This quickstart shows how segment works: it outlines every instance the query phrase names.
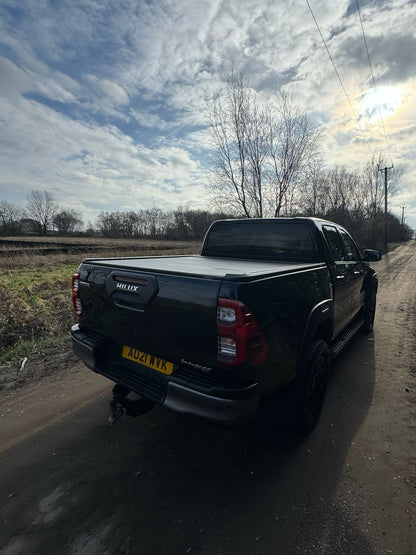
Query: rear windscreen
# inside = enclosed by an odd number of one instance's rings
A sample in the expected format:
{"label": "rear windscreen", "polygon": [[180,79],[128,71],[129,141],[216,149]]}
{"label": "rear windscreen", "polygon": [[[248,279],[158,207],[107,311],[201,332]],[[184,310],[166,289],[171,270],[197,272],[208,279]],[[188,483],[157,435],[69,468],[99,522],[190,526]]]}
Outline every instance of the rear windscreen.
{"label": "rear windscreen", "polygon": [[202,254],[207,256],[272,260],[305,261],[317,261],[318,257],[316,245],[309,226],[303,223],[263,220],[265,221],[255,221],[245,220],[243,221],[236,221],[218,222],[212,227],[207,236]]}

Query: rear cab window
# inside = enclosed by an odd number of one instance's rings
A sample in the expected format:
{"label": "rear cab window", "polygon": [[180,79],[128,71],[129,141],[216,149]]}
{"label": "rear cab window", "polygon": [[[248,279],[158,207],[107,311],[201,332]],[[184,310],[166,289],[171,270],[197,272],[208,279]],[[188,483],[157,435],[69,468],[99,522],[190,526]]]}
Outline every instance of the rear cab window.
{"label": "rear cab window", "polygon": [[290,221],[268,220],[252,220],[225,221],[214,224],[210,230],[204,243],[202,254],[206,256],[234,258],[244,258],[266,260],[274,260],[314,262],[319,260],[317,245],[311,229],[307,223]]}

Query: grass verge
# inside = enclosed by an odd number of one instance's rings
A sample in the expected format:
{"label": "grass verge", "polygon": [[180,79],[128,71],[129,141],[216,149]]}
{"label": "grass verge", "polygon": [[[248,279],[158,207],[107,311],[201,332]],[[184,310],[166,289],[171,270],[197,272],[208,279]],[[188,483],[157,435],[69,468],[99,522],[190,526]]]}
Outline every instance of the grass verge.
{"label": "grass verge", "polygon": [[16,361],[21,361],[29,357],[38,356],[42,356],[47,353],[62,351],[60,352],[70,349],[69,332],[60,336],[48,337],[37,340],[23,340],[17,343],[0,356],[0,365],[2,365]]}
{"label": "grass verge", "polygon": [[75,320],[72,309],[71,298],[71,277],[77,267],[71,264],[60,264],[46,268],[27,268],[3,269],[0,278],[0,363],[10,361],[24,353],[30,350],[30,346],[42,341],[46,344],[53,341],[67,333],[71,325]]}

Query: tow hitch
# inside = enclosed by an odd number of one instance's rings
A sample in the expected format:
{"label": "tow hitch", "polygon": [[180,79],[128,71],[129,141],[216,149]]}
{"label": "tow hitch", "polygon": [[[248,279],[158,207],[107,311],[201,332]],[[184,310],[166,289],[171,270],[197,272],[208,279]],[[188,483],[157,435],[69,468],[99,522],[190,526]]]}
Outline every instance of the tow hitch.
{"label": "tow hitch", "polygon": [[111,413],[108,419],[109,424],[111,425],[120,419],[124,415],[126,414],[132,417],[142,415],[150,411],[155,406],[154,402],[132,391],[122,384],[117,384],[113,387],[112,394],[113,392],[113,397],[110,402],[110,409]]}

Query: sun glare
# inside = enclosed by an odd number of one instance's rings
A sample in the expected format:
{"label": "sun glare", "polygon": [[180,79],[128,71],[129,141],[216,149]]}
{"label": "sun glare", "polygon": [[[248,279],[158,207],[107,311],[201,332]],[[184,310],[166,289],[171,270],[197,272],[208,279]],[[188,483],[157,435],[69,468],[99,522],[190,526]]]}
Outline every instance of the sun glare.
{"label": "sun glare", "polygon": [[384,119],[394,115],[401,104],[402,100],[402,96],[398,87],[390,86],[386,86],[382,87],[372,88],[363,93],[360,98],[360,112],[362,116],[372,123],[376,122],[383,118]]}

